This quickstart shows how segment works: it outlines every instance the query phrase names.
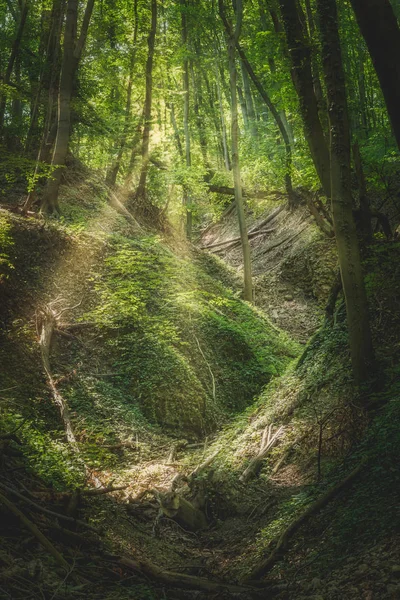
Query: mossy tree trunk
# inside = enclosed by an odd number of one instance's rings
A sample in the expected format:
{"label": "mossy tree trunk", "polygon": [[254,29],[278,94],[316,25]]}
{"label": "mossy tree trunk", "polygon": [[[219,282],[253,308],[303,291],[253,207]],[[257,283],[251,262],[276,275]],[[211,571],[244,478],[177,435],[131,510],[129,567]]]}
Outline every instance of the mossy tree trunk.
{"label": "mossy tree trunk", "polygon": [[373,361],[373,353],[366,295],[363,278],[359,247],[352,208],[351,183],[351,151],[345,83],[338,28],[336,0],[317,0],[317,7],[321,37],[323,65],[328,100],[330,132],[330,160],[333,218],[342,282],[346,305],[350,347],[354,378],[357,384],[362,384],[370,378]]}

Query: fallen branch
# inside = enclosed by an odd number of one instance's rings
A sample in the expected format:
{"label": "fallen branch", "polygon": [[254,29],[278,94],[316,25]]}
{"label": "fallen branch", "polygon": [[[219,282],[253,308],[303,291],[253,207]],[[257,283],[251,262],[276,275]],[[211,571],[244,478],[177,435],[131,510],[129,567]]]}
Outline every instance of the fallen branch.
{"label": "fallen branch", "polygon": [[60,553],[56,549],[53,545],[44,535],[33,522],[32,522],[10,501],[2,494],[0,492],[0,502],[10,510],[14,515],[18,517],[22,524],[33,534],[43,547],[44,547],[60,566],[69,571],[70,566]]}
{"label": "fallen branch", "polygon": [[[234,238],[206,246],[202,246],[201,249],[206,250],[226,245],[240,243],[242,238],[238,237]],[[261,235],[266,235],[274,232],[277,229],[266,229],[254,231],[248,231],[248,239],[252,239]]]}
{"label": "fallen branch", "polygon": [[[271,196],[275,196],[284,197],[285,193],[278,190],[272,190],[270,191],[266,190],[254,192],[247,191],[243,189],[242,192],[244,198],[248,198],[261,199]],[[227,186],[220,186],[209,184],[207,189],[211,192],[234,196],[234,188]]]}
{"label": "fallen branch", "polygon": [[0,487],[4,490],[14,495],[33,508],[38,511],[49,516],[68,522],[72,523],[77,524],[98,534],[99,532],[93,527],[84,521],[79,520],[72,517],[61,514],[43,507],[38,504],[20,493],[12,488],[0,483]]}
{"label": "fallen branch", "polygon": [[189,480],[198,475],[208,467],[213,461],[220,452],[222,448],[219,448],[212,454],[202,463],[196,467],[188,477],[188,481]]}
{"label": "fallen branch", "polygon": [[289,525],[281,535],[278,540],[275,547],[267,559],[260,562],[253,570],[250,575],[246,580],[256,580],[268,573],[272,568],[283,556],[288,549],[288,543],[298,530],[309,518],[313,516],[323,508],[339,494],[344,489],[353,483],[353,482],[367,463],[366,458],[344,479],[326,493],[310,506],[297,518]]}
{"label": "fallen branch", "polygon": [[287,242],[289,243],[293,241],[298,237],[307,229],[308,225],[306,225],[306,226],[296,233],[283,239],[272,245],[264,249],[260,254],[265,254],[277,248]]}
{"label": "fallen branch", "polygon": [[260,449],[257,455],[251,459],[249,464],[239,479],[243,483],[247,483],[249,480],[257,475],[262,466],[263,460],[279,439],[284,430],[282,425],[274,434],[272,434],[273,428],[273,424],[269,424],[264,430],[260,446]]}
{"label": "fallen branch", "polygon": [[305,440],[312,431],[311,429],[310,431],[308,431],[303,435],[299,438],[295,439],[293,443],[289,445],[272,470],[271,475],[275,475],[286,461],[292,452],[294,448],[297,444],[299,444]]}
{"label": "fallen branch", "polygon": [[259,223],[257,223],[251,230],[250,228],[250,232],[255,231],[257,231],[264,227],[272,221],[286,208],[286,204],[282,204],[275,210],[271,213],[263,220]]}
{"label": "fallen branch", "polygon": [[170,586],[188,589],[195,589],[210,592],[219,592],[228,591],[232,593],[249,593],[255,590],[249,586],[236,585],[223,582],[212,581],[208,579],[180,573],[164,570],[149,562],[142,559],[138,559],[134,560],[129,558],[121,557],[118,562],[121,566],[126,567]]}

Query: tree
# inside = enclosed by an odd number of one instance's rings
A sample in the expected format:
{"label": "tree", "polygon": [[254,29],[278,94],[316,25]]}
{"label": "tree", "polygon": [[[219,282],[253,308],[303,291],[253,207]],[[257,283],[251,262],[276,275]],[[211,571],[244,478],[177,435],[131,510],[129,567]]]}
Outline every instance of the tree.
{"label": "tree", "polygon": [[399,109],[400,89],[400,65],[399,60],[393,57],[400,57],[400,30],[397,19],[389,0],[351,0],[358,24],[368,47],[382,90],[398,147],[400,148],[400,113]]}
{"label": "tree", "polygon": [[148,53],[146,65],[146,83],[145,100],[143,112],[143,130],[141,151],[142,163],[139,181],[135,197],[138,204],[144,201],[146,194],[146,184],[149,165],[149,160],[150,156],[149,152],[150,138],[152,107],[153,85],[153,64],[157,26],[157,0],[151,0],[151,25],[148,40]]}
{"label": "tree", "polygon": [[234,30],[227,17],[223,0],[219,0],[219,14],[225,26],[227,34],[228,51],[230,78],[231,104],[231,125],[232,147],[232,166],[236,207],[238,217],[243,257],[244,281],[244,299],[253,303],[253,297],[250,248],[246,223],[242,193],[242,188],[240,172],[239,147],[238,111],[237,94],[237,76],[235,60],[236,48],[240,36],[242,21],[242,0],[236,0],[236,25]]}
{"label": "tree", "polygon": [[[187,4],[186,0],[180,0],[181,14],[181,27],[182,45],[184,54],[182,79],[183,83],[183,120],[184,128],[185,150],[185,160],[187,169],[191,167],[191,158],[190,135],[189,121],[190,101],[189,68],[188,45],[188,38],[187,17],[186,12],[187,8]],[[186,185],[184,187],[184,204],[186,216],[186,237],[190,240],[192,236],[192,214],[190,193]]]}
{"label": "tree", "polygon": [[322,45],[323,65],[329,108],[331,193],[333,218],[340,269],[346,305],[350,347],[354,378],[357,384],[365,383],[369,379],[373,362],[373,348],[368,316],[368,309],[356,229],[353,216],[351,189],[351,169],[350,164],[351,150],[345,82],[338,29],[336,0],[317,0],[317,6]]}
{"label": "tree", "polygon": [[319,114],[318,104],[314,89],[311,65],[311,47],[303,23],[300,18],[296,0],[280,0],[280,4],[291,64],[291,72],[293,83],[299,99],[299,105],[304,127],[305,136],[319,178],[325,194],[329,199],[331,194],[330,185],[330,179],[329,152]]}
{"label": "tree", "polygon": [[78,11],[79,0],[68,0],[66,20],[64,33],[63,54],[60,85],[58,100],[58,112],[57,133],[52,160],[52,164],[55,168],[51,178],[48,182],[42,200],[42,211],[47,212],[59,211],[58,198],[63,166],[67,155],[71,130],[71,102],[74,79],[83,51],[94,3],[94,0],[88,0],[83,19],[79,39],[77,35]]}

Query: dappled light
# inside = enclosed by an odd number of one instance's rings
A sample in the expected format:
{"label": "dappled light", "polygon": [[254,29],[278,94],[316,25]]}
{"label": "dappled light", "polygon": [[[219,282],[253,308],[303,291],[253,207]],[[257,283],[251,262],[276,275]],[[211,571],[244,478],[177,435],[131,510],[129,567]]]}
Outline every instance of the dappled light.
{"label": "dappled light", "polygon": [[209,0],[6,0],[0,8],[0,598],[15,600],[212,600],[276,598],[280,600],[395,600],[400,594],[399,514],[400,324],[400,173],[398,99],[399,86],[400,6],[397,0],[280,0],[276,2]]}

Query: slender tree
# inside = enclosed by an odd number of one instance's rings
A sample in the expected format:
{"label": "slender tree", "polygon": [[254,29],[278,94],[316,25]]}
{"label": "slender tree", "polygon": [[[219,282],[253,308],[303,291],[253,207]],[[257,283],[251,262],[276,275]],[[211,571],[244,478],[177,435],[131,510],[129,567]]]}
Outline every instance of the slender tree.
{"label": "slender tree", "polygon": [[146,197],[146,185],[149,166],[149,160],[150,156],[149,152],[152,109],[153,85],[153,64],[157,26],[157,0],[151,0],[151,25],[148,40],[148,53],[146,65],[146,84],[145,101],[143,113],[143,131],[141,152],[142,162],[140,176],[138,186],[136,192],[136,200],[140,202]]}
{"label": "slender tree", "polygon": [[240,171],[239,146],[238,110],[237,93],[237,76],[235,60],[236,56],[236,46],[239,40],[242,22],[242,0],[236,0],[236,25],[234,29],[228,19],[225,11],[224,0],[219,0],[219,13],[227,31],[228,53],[230,77],[231,105],[231,125],[232,147],[232,166],[236,207],[237,211],[243,256],[244,274],[244,297],[246,301],[253,302],[253,296],[250,247],[249,242],[242,193],[242,188]]}
{"label": "slender tree", "polygon": [[322,125],[319,116],[318,104],[314,89],[311,62],[311,47],[303,23],[300,18],[296,0],[280,0],[280,5],[289,52],[292,80],[298,96],[305,136],[317,173],[326,196],[330,198],[330,169],[329,150],[326,142]]}
{"label": "slender tree", "polygon": [[[183,88],[183,121],[184,129],[185,151],[185,162],[188,169],[191,167],[191,146],[189,120],[190,106],[190,94],[189,71],[188,40],[187,13],[187,4],[186,0],[180,0],[181,16],[181,36],[183,51],[184,52],[182,78]],[[184,197],[183,201],[185,209],[186,223],[186,237],[190,240],[192,236],[192,213],[190,192],[185,184],[184,189]]]}
{"label": "slender tree", "polygon": [[371,374],[371,369],[373,362],[373,353],[366,294],[365,290],[358,242],[352,207],[351,184],[351,170],[350,166],[351,154],[350,136],[348,121],[345,82],[338,29],[336,0],[317,0],[317,6],[322,45],[323,66],[329,107],[330,145],[330,161],[332,204],[333,219],[342,281],[346,305],[350,347],[354,378],[357,384],[365,383]]}
{"label": "slender tree", "polygon": [[63,166],[67,155],[71,130],[71,102],[74,79],[82,54],[93,9],[94,0],[88,0],[82,22],[80,35],[77,37],[78,8],[79,4],[78,0],[68,0],[66,20],[64,33],[63,54],[60,85],[58,100],[58,112],[57,133],[52,160],[52,165],[56,168],[48,182],[42,198],[42,211],[47,212],[59,211],[58,198]]}

